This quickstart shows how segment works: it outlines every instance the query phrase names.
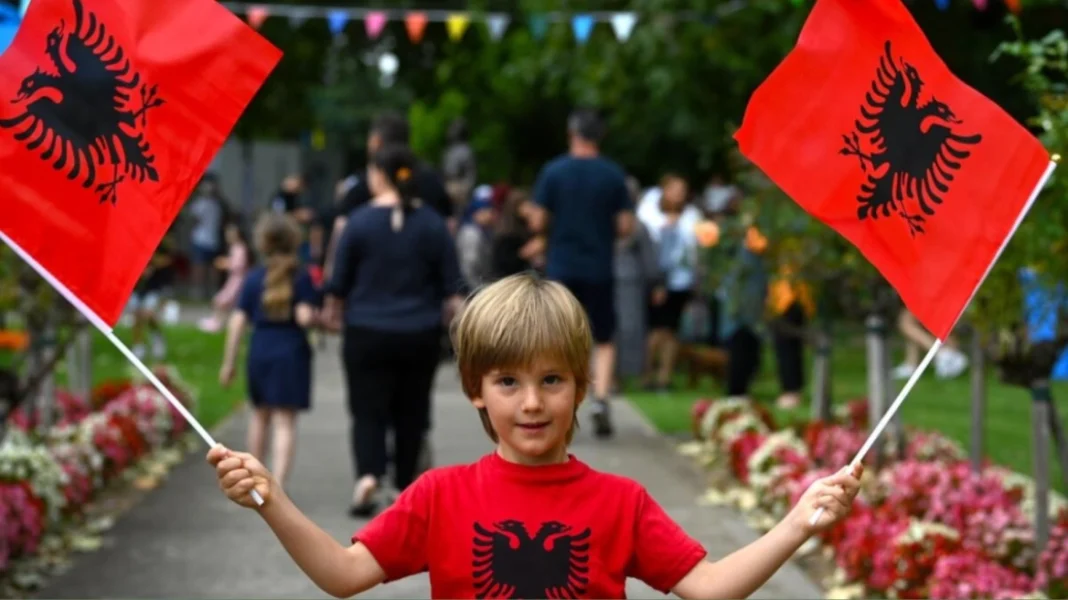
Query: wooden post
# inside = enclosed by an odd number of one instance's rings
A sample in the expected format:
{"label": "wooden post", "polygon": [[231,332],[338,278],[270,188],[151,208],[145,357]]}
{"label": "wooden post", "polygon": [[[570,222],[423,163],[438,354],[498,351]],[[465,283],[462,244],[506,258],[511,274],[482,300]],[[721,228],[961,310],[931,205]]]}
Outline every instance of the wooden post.
{"label": "wooden post", "polygon": [[977,473],[981,471],[984,451],[986,388],[985,353],[983,348],[981,331],[978,327],[973,325],[971,332],[970,348],[971,416],[970,443],[970,460],[973,471]]}
{"label": "wooden post", "polygon": [[1032,446],[1034,475],[1035,545],[1036,555],[1042,553],[1048,543],[1050,530],[1049,515],[1049,492],[1050,488],[1049,465],[1049,419],[1051,403],[1051,394],[1048,380],[1037,380],[1031,385],[1032,405]]}
{"label": "wooden post", "polygon": [[831,383],[832,369],[831,354],[832,350],[831,337],[829,325],[816,327],[811,396],[811,418],[816,421],[827,422],[831,420],[831,406],[832,400]]}
{"label": "wooden post", "polygon": [[[888,360],[886,356],[886,323],[882,316],[872,313],[866,320],[866,334],[869,420],[872,427],[881,419],[887,406],[888,374],[887,370]],[[870,452],[878,465],[883,453],[883,438],[879,437],[873,445]]]}
{"label": "wooden post", "polygon": [[37,416],[37,431],[45,431],[54,423],[55,401],[56,392],[54,366],[54,360],[57,349],[56,329],[54,323],[49,322],[45,327],[40,336],[35,339],[34,359],[30,366],[31,373],[47,368],[50,372],[46,373],[33,397],[33,402]]}

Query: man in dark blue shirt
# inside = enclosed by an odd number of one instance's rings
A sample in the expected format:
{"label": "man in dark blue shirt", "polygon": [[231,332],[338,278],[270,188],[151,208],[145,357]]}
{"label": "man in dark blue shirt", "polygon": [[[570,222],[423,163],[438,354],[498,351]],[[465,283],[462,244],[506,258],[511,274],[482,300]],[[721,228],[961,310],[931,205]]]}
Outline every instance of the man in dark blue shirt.
{"label": "man in dark blue shirt", "polygon": [[613,265],[616,237],[628,235],[634,225],[634,217],[624,171],[614,162],[600,155],[599,143],[603,135],[603,124],[593,111],[580,110],[572,114],[568,122],[569,152],[547,164],[539,175],[533,191],[538,208],[532,221],[532,229],[548,234],[546,276],[565,284],[586,309],[596,346],[593,369],[595,435],[608,438],[613,432],[608,405],[615,364],[614,336],[616,328]]}

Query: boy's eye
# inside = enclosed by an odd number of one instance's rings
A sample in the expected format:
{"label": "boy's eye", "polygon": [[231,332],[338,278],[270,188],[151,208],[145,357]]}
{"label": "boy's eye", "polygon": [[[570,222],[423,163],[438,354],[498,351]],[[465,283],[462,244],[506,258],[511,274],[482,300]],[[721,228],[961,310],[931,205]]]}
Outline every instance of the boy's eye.
{"label": "boy's eye", "polygon": [[552,374],[554,375],[548,375],[544,377],[544,382],[549,385],[555,385],[560,383],[564,380],[558,375]]}
{"label": "boy's eye", "polygon": [[516,378],[508,376],[503,376],[498,379],[498,384],[505,386],[512,386],[516,384]]}

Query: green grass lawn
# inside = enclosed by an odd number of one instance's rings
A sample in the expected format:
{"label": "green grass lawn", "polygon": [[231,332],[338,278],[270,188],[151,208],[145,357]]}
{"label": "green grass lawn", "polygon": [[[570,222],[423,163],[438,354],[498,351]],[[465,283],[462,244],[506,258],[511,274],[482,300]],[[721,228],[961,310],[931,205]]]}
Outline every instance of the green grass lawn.
{"label": "green grass lawn", "polygon": [[[998,382],[991,369],[988,378],[985,431],[985,446],[988,457],[994,462],[1025,474],[1032,473],[1030,396],[1027,390],[1008,386]],[[901,408],[901,415],[907,425],[939,431],[968,447],[970,436],[970,379],[967,373],[954,380],[939,380],[931,367],[915,386]],[[707,377],[696,390],[687,390],[681,378],[671,394],[647,393],[631,385],[626,388],[627,397],[663,432],[671,434],[688,433],[691,429],[690,411],[693,401],[698,398],[717,398],[723,395],[722,386]],[[862,336],[856,336],[837,341],[832,360],[833,400],[837,403],[867,396],[865,348]],[[779,392],[774,354],[766,346],[759,376],[752,392],[755,398],[773,403]],[[1068,382],[1056,382],[1052,388],[1062,420],[1068,412]],[[807,402],[796,410],[786,412],[775,409],[776,417],[782,422],[808,418],[810,409]],[[1067,490],[1052,448],[1050,460],[1052,482],[1060,492]],[[806,348],[806,388],[811,372],[811,351]],[[892,390],[895,395],[905,381],[895,381]],[[893,365],[899,364],[901,353],[895,349]]]}
{"label": "green grass lawn", "polygon": [[[221,333],[209,334],[187,325],[176,325],[165,328],[168,354],[165,362],[174,366],[183,380],[192,388],[197,400],[196,418],[206,427],[210,428],[232,412],[246,397],[245,381],[240,368],[233,384],[228,388],[223,388],[218,381],[218,374],[222,362],[225,336]],[[134,366],[106,339],[94,330],[93,347],[93,376],[94,384],[111,379],[130,377],[135,373]],[[58,385],[66,385],[66,364],[62,361],[57,371]],[[119,338],[130,346],[130,329],[120,327],[115,330]],[[237,366],[243,365],[243,358],[239,358]],[[153,361],[145,361],[151,367]]]}

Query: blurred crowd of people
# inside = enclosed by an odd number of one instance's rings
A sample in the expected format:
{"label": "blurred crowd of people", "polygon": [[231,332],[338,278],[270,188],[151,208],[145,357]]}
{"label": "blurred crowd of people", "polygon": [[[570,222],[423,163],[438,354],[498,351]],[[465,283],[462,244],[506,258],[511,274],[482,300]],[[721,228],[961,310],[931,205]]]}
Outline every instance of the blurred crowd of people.
{"label": "blurred crowd of people", "polygon": [[[410,128],[404,116],[386,112],[372,121],[366,142],[367,165],[337,181],[332,205],[314,208],[306,202],[304,180],[289,174],[255,215],[242,217],[222,195],[217,177],[206,175],[182,214],[189,237],[182,253],[172,234],[163,241],[130,299],[135,353],[161,359],[166,355],[161,312],[173,295],[179,270],[188,274],[188,296],[211,301],[211,313],[197,324],[206,333],[227,332],[220,380],[227,385],[236,377],[238,352],[245,330],[253,331],[244,368],[253,409],[248,436],[249,451],[261,457],[270,436],[274,469],[284,482],[294,453],[297,414],[311,408],[313,337],[339,333],[352,424],[351,449],[355,480],[350,514],[364,517],[377,511],[386,474],[400,491],[431,464],[432,388],[438,365],[449,353],[448,325],[465,296],[485,284],[519,272],[534,271],[565,284],[585,308],[595,346],[591,387],[593,434],[602,438],[614,435],[609,398],[628,383],[663,393],[706,375],[719,380],[727,396],[749,396],[769,342],[775,358],[782,408],[796,407],[802,399],[807,328],[817,309],[810,289],[785,265],[770,266],[764,255],[768,241],[742,209],[742,193],[724,172],[713,175],[697,190],[686,177],[672,172],[645,186],[599,150],[606,131],[597,113],[578,109],[567,122],[568,150],[545,165],[531,188],[484,182],[466,123],[458,119],[449,129],[449,144],[439,162],[416,156],[409,146]],[[968,366],[964,355],[949,345],[935,365],[940,376],[956,376]],[[917,348],[932,341],[905,313],[900,329]],[[917,358],[912,352],[894,374],[907,377]],[[688,382],[677,375],[683,364],[690,370]]]}

